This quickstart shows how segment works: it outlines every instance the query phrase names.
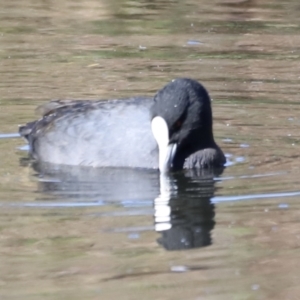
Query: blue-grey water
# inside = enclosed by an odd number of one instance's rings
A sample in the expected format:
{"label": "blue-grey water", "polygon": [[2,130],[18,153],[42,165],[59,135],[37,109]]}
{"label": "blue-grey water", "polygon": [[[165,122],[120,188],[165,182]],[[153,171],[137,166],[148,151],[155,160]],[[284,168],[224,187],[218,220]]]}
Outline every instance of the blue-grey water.
{"label": "blue-grey water", "polygon": [[[300,53],[299,3],[295,0],[287,1],[150,1],[91,0],[75,1],[15,1],[0,2],[0,299],[194,299],[250,299],[298,299],[300,270],[300,145],[299,141],[300,115],[299,103]],[[34,108],[52,99],[102,99],[141,95],[152,95],[174,77],[191,77],[200,81],[207,87],[212,99],[215,139],[227,155],[226,168],[217,172],[189,171],[162,176],[157,171],[149,170],[69,168],[35,163],[28,159],[28,146],[17,134],[17,126],[38,117]]]}

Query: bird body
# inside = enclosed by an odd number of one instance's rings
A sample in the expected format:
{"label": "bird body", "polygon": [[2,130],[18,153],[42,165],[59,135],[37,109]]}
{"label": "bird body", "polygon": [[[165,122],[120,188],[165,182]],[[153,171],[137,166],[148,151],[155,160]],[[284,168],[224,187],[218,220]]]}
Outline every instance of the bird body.
{"label": "bird body", "polygon": [[[121,167],[158,168],[158,154],[156,142],[151,131],[151,123],[149,111],[153,101],[153,98],[140,97],[134,98],[113,100],[87,101],[83,100],[74,102],[70,101],[66,105],[49,112],[40,120],[35,124],[29,136],[29,140],[31,152],[36,160],[57,164],[74,165],[80,165],[98,167]],[[58,105],[63,103],[57,102]]]}
{"label": "bird body", "polygon": [[[99,167],[121,167],[157,169],[164,171],[183,168],[223,166],[225,159],[223,153],[214,141],[212,131],[212,116],[209,96],[203,86],[191,79],[176,79],[158,92],[154,98],[144,97],[136,97],[125,99],[92,101],[88,100],[77,100],[53,101],[40,108],[43,118],[20,127],[19,131],[29,142],[31,156],[38,161],[66,165],[75,165]],[[164,123],[166,127],[164,146],[160,145],[154,130],[158,133],[163,130],[159,127],[154,128],[153,123],[159,124]],[[164,151],[163,148],[171,145],[176,145],[171,152]],[[159,118],[164,121],[155,123]]]}

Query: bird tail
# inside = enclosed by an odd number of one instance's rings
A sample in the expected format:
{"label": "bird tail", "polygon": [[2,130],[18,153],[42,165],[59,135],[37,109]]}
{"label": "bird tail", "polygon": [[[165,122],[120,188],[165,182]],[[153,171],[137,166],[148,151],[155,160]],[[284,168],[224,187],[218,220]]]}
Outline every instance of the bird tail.
{"label": "bird tail", "polygon": [[19,134],[27,140],[29,139],[29,136],[31,133],[36,124],[37,121],[32,121],[34,122],[30,122],[24,125],[19,125]]}

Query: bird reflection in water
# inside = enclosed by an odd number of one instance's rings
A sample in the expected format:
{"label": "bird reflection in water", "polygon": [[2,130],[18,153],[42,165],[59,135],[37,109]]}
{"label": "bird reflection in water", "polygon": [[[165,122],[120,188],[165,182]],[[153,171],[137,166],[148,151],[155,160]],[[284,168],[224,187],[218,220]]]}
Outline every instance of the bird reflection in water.
{"label": "bird reflection in water", "polygon": [[167,250],[182,250],[207,246],[212,243],[211,232],[215,223],[214,218],[215,214],[214,205],[211,201],[215,191],[215,177],[222,173],[222,168],[215,171],[202,169],[188,170],[161,176],[157,170],[122,169],[116,168],[91,168],[65,167],[54,165],[33,163],[33,169],[38,172],[38,191],[43,194],[36,200],[43,201],[62,201],[67,201],[71,206],[80,203],[84,206],[90,203],[102,203],[109,206],[109,203],[116,202],[130,209],[140,207],[144,208],[142,214],[151,213],[150,206],[154,205],[154,228],[161,235],[157,242]]}
{"label": "bird reflection in water", "polygon": [[214,205],[210,200],[214,196],[215,186],[214,176],[220,175],[222,169],[215,172],[207,170],[189,170],[184,173],[183,172],[169,176],[160,175],[160,195],[154,201],[154,205],[155,211],[154,215],[155,223],[155,230],[161,234],[158,243],[168,250],[183,250],[187,249],[207,246],[212,243],[211,232],[215,225],[214,216],[215,216]]}

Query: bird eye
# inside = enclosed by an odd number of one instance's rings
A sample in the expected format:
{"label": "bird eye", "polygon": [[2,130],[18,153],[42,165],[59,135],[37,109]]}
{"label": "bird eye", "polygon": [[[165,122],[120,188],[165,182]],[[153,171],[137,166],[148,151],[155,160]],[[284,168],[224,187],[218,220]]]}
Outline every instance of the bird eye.
{"label": "bird eye", "polygon": [[179,130],[181,127],[183,122],[181,120],[177,120],[173,126],[174,130]]}

